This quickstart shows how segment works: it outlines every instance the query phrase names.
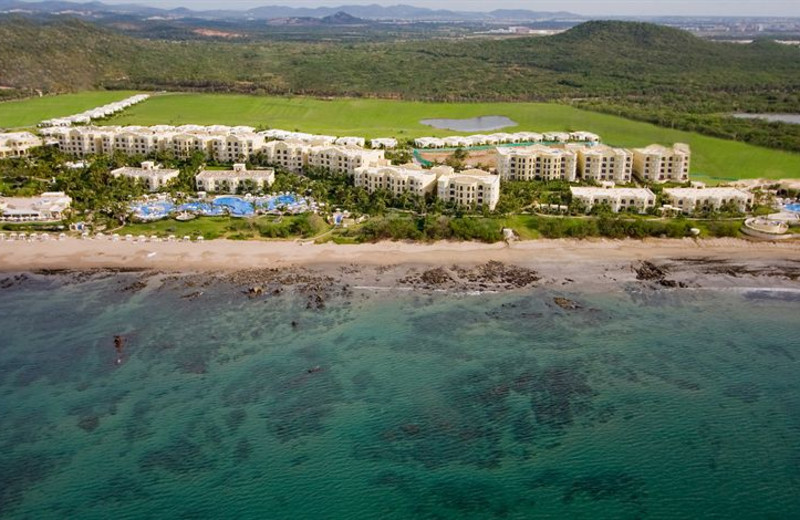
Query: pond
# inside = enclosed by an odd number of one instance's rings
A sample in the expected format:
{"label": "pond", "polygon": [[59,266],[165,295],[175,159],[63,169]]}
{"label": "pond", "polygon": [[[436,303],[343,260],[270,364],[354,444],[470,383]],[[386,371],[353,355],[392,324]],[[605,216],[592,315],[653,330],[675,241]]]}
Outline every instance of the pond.
{"label": "pond", "polygon": [[507,117],[503,116],[481,116],[477,117],[464,119],[444,119],[442,118],[421,120],[419,123],[439,129],[445,129],[463,132],[476,132],[496,130],[512,126],[516,126],[518,123]]}
{"label": "pond", "polygon": [[777,114],[779,113],[766,114],[734,113],[732,117],[744,119],[761,119],[773,122],[781,122],[793,124],[800,124],[800,114]]}

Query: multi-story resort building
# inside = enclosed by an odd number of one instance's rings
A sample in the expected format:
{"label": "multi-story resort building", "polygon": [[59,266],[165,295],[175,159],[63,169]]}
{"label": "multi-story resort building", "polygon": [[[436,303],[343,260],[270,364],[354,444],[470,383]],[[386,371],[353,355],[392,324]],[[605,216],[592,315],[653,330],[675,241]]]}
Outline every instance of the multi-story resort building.
{"label": "multi-story resort building", "polygon": [[464,206],[485,206],[492,210],[496,207],[500,194],[500,177],[481,170],[473,169],[450,175],[441,175],[437,181],[437,197],[446,202],[452,202]]}
{"label": "multi-story resort building", "polygon": [[595,205],[606,203],[614,213],[632,209],[640,213],[646,213],[647,210],[654,207],[656,198],[653,192],[646,188],[616,188],[613,183],[604,183],[603,187],[569,187],[573,198],[582,201],[586,207],[587,211],[591,210]]}
{"label": "multi-story resort building", "polygon": [[98,127],[50,128],[44,129],[40,132],[51,137],[51,142],[64,152],[72,155],[81,156],[119,152],[132,156],[145,155],[156,152],[169,152],[181,158],[199,152],[210,158],[223,162],[232,162],[244,160],[263,148],[266,139],[249,127],[233,127],[219,126],[205,127],[190,125],[175,127],[161,125],[152,127]]}
{"label": "multi-story resort building", "polygon": [[497,148],[497,171],[501,178],[511,180],[557,180],[576,181],[576,155],[573,151],[566,149],[549,147],[541,145],[534,145],[529,147]]}
{"label": "multi-story resort building", "polygon": [[203,170],[196,177],[196,186],[198,191],[236,193],[242,190],[253,188],[260,190],[270,186],[274,183],[275,178],[274,169],[264,169],[248,170],[245,164],[238,163],[233,165],[233,170]]}
{"label": "multi-story resort building", "polygon": [[443,175],[453,175],[453,168],[446,166],[437,166],[427,171],[414,163],[401,166],[362,167],[355,169],[354,180],[355,186],[362,187],[371,193],[381,189],[386,190],[397,196],[404,192],[424,197],[427,194],[435,192],[437,187],[436,180]]}
{"label": "multi-story resort building", "polygon": [[628,150],[621,148],[614,148],[604,145],[597,145],[589,147],[579,147],[577,150],[579,170],[582,179],[589,179],[597,181],[612,181],[620,183],[631,183],[632,171],[632,153]]}
{"label": "multi-story resort building", "polygon": [[172,180],[178,177],[180,170],[172,169],[165,169],[151,161],[146,161],[142,163],[140,168],[130,167],[124,167],[113,170],[111,174],[116,177],[123,176],[141,181],[149,191],[154,192],[166,186]]}
{"label": "multi-story resort building", "polygon": [[671,206],[687,214],[704,209],[719,209],[723,206],[731,204],[741,212],[745,212],[747,208],[752,206],[754,199],[753,194],[736,188],[728,187],[718,187],[706,188],[699,182],[695,187],[685,188],[670,188],[664,189],[664,193],[668,198]]}
{"label": "multi-story resort building", "polygon": [[643,181],[660,183],[667,182],[685,182],[689,180],[691,151],[689,145],[681,143],[676,143],[670,148],[655,144],[644,148],[633,149],[633,170]]}
{"label": "multi-story resort building", "polygon": [[65,210],[70,209],[72,199],[63,192],[46,192],[36,197],[18,197],[0,198],[0,220],[17,222],[24,221],[41,221],[45,222],[63,220]]}
{"label": "multi-story resort building", "polygon": [[310,146],[300,141],[285,141],[277,140],[266,143],[262,151],[269,163],[280,166],[285,169],[292,172],[297,173],[301,172],[306,165],[308,153]]}
{"label": "multi-story resort building", "polygon": [[14,132],[10,133],[0,133],[0,158],[17,157],[21,157],[28,156],[31,149],[42,145],[42,139],[29,132]]}
{"label": "multi-story resort building", "polygon": [[319,147],[313,146],[308,149],[307,166],[310,167],[323,168],[340,174],[353,175],[356,169],[365,166],[385,166],[391,163],[385,159],[383,150],[373,150],[356,147],[336,146],[325,146]]}

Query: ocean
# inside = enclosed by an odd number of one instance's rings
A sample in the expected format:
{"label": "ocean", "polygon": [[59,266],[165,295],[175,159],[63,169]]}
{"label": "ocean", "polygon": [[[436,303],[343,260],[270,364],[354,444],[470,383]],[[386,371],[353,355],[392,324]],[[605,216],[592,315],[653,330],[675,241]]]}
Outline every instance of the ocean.
{"label": "ocean", "polygon": [[[631,285],[606,293],[543,287],[490,294],[360,290],[325,301],[324,309],[308,309],[307,299],[290,291],[250,298],[229,284],[136,284],[137,274],[111,273],[80,276],[22,276],[3,280],[0,291],[0,518],[173,518],[336,519],[645,518],[799,518],[800,507],[800,294],[788,291],[726,290],[647,290]],[[566,310],[553,303],[556,296],[575,300],[581,308]]]}

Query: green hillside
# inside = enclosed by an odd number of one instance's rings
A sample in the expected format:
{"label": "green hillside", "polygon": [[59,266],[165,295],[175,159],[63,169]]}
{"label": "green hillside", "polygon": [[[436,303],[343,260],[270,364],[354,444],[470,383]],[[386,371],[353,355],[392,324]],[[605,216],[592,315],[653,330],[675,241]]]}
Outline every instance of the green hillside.
{"label": "green hillside", "polygon": [[19,87],[70,90],[102,86],[195,88],[269,92],[304,92],[318,94],[351,94],[430,99],[539,100],[566,97],[655,93],[674,90],[687,92],[768,89],[791,91],[800,81],[800,49],[767,43],[739,45],[705,41],[679,30],[649,24],[625,22],[590,22],[553,37],[497,40],[473,39],[369,43],[266,43],[260,44],[147,41],[126,37],[74,20],[40,23],[18,18],[0,20],[0,84]]}

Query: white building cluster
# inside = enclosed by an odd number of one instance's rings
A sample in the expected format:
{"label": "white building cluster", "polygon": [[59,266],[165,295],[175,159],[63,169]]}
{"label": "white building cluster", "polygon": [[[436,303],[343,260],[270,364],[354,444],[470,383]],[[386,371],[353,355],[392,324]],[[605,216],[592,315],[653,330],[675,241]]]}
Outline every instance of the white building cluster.
{"label": "white building cluster", "polygon": [[588,146],[575,143],[568,143],[562,146],[546,146],[540,144],[522,147],[502,147],[497,149],[497,170],[502,178],[512,180],[592,180],[598,182],[631,183],[634,173],[646,181],[661,183],[668,182],[685,182],[689,180],[690,149],[688,145],[678,143],[671,148],[656,145],[632,150],[599,144]]}
{"label": "white building cluster", "polygon": [[500,177],[485,171],[476,169],[466,170],[458,173],[450,166],[439,166],[427,170],[413,163],[400,166],[365,167],[356,169],[354,176],[354,185],[365,188],[370,193],[380,190],[386,190],[396,197],[405,192],[424,197],[433,193],[441,200],[465,206],[487,206],[491,211],[496,207],[500,196]]}
{"label": "white building cluster", "polygon": [[[220,162],[233,163],[245,161],[257,153],[265,154],[267,161],[284,167],[298,173],[307,167],[324,167],[340,173],[353,174],[356,167],[372,165],[377,166],[388,164],[383,150],[362,148],[363,138],[324,136],[283,132],[275,130],[256,132],[254,128],[245,126],[232,127],[219,125],[213,126],[184,125],[176,127],[162,125],[150,127],[127,126],[52,128],[42,130],[60,150],[71,155],[82,156],[119,152],[131,156],[144,156],[157,152],[171,153],[179,157],[187,157],[197,152]],[[294,137],[291,139],[279,139],[279,137]]]}
{"label": "white building cluster", "polygon": [[144,161],[139,168],[126,166],[111,171],[111,175],[115,177],[121,176],[134,179],[142,182],[149,191],[154,192],[167,186],[170,181],[177,178],[179,174],[179,170],[175,169],[165,169],[160,165],[158,165],[151,161]]}
{"label": "white building cluster", "polygon": [[450,148],[520,143],[541,143],[545,142],[556,143],[578,142],[591,143],[597,143],[601,140],[599,136],[590,132],[580,131],[571,133],[563,132],[551,132],[543,133],[530,132],[479,134],[464,136],[451,136],[442,138],[426,137],[415,139],[414,143],[417,148]]}
{"label": "white building cluster", "polygon": [[24,157],[28,155],[31,149],[41,146],[43,142],[42,139],[29,132],[12,132],[10,133],[0,133],[0,158],[19,157]]}
{"label": "white building cluster", "polygon": [[35,197],[16,197],[0,198],[0,220],[18,222],[27,222],[38,221],[42,222],[57,221],[62,219],[66,210],[70,208],[72,199],[63,192],[47,192]]}
{"label": "white building cluster", "polygon": [[707,188],[701,183],[697,183],[691,188],[670,188],[664,189],[664,194],[668,197],[670,204],[664,209],[675,209],[683,213],[689,214],[695,211],[705,209],[717,210],[726,205],[733,205],[739,212],[744,212],[753,205],[754,197],[752,193],[732,187],[715,187]]}
{"label": "white building cluster", "polygon": [[607,204],[614,213],[633,209],[639,213],[646,213],[649,209],[654,207],[656,198],[654,193],[646,188],[616,188],[613,183],[605,183],[600,187],[570,187],[572,198],[584,202],[587,212],[597,205]]}
{"label": "white building cluster", "polygon": [[148,94],[138,94],[120,101],[110,103],[106,105],[88,110],[81,113],[69,116],[44,120],[38,124],[41,127],[68,127],[74,124],[88,124],[93,120],[106,118],[122,111],[129,107],[144,101],[150,97]]}
{"label": "white building cluster", "polygon": [[271,186],[275,180],[274,169],[262,169],[248,170],[245,164],[234,164],[232,170],[203,170],[195,178],[197,191],[236,193],[243,189],[249,188],[250,184],[258,190],[262,190],[267,187]]}

